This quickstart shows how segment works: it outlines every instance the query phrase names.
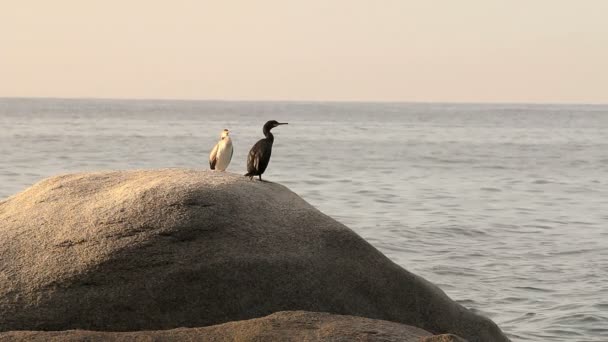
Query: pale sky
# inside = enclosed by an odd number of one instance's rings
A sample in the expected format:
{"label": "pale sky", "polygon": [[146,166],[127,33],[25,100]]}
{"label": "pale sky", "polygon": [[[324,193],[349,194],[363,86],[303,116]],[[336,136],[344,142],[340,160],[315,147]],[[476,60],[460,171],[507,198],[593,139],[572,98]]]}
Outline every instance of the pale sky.
{"label": "pale sky", "polygon": [[57,97],[278,100],[397,101],[608,103],[608,0],[216,0],[0,0],[0,97]]}

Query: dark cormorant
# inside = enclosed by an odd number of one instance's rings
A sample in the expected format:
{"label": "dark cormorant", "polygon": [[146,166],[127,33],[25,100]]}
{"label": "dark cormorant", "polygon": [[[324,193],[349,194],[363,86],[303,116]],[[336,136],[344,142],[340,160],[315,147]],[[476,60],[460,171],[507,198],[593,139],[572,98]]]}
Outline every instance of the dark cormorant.
{"label": "dark cormorant", "polygon": [[260,181],[262,180],[261,176],[264,172],[268,165],[271,155],[274,138],[273,134],[270,132],[272,128],[288,123],[280,123],[274,120],[266,122],[263,128],[263,132],[266,138],[260,140],[255,144],[253,146],[249,152],[247,162],[247,172],[245,175],[251,179],[255,176],[259,176]]}

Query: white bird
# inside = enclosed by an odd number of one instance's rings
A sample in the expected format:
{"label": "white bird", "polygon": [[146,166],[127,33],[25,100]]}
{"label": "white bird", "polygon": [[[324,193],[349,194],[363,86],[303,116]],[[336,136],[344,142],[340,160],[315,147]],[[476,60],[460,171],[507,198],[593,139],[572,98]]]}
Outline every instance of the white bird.
{"label": "white bird", "polygon": [[233,153],[233,147],[231,139],[229,135],[228,129],[224,129],[221,133],[221,140],[215,145],[210,154],[209,158],[209,162],[211,170],[225,171],[230,163]]}

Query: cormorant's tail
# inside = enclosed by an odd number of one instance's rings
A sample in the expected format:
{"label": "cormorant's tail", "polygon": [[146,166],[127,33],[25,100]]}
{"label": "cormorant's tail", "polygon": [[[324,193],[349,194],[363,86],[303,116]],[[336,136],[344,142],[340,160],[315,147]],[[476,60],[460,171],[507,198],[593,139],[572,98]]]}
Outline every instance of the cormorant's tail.
{"label": "cormorant's tail", "polygon": [[250,177],[254,176],[249,172],[244,175],[245,176]]}

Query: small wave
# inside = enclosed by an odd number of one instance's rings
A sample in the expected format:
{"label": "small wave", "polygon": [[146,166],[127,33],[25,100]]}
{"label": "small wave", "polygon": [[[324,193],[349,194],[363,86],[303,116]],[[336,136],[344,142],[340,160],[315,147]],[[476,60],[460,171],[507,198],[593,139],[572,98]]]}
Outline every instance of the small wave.
{"label": "small wave", "polygon": [[311,173],[310,176],[316,178],[327,179],[331,179],[336,177],[331,173],[323,174],[314,173]]}
{"label": "small wave", "polygon": [[[501,299],[500,302],[513,303],[525,301],[527,300],[526,298],[518,297],[508,297]],[[526,316],[533,315],[535,315],[535,313],[527,313]]]}
{"label": "small wave", "polygon": [[522,314],[522,315],[503,322],[503,324],[507,324],[518,323],[527,321],[531,318],[537,315],[533,312],[527,312],[529,313]]}
{"label": "small wave", "polygon": [[448,164],[475,164],[477,161],[473,159],[450,159],[434,157],[426,156],[420,159],[441,163]]}
{"label": "small wave", "polygon": [[544,331],[555,336],[562,336],[560,337],[568,336],[572,337],[577,336],[583,336],[580,332],[568,329],[561,329],[557,328],[559,329],[548,329]]}
{"label": "small wave", "polygon": [[508,169],[507,167],[500,165],[492,165],[488,166],[477,166],[473,168],[478,169],[489,169],[500,170],[504,170]]}
{"label": "small wave", "polygon": [[574,166],[585,165],[590,164],[590,162],[586,160],[574,160],[569,163],[571,165],[569,166]]}
{"label": "small wave", "polygon": [[554,290],[550,289],[546,289],[537,287],[527,286],[517,286],[513,288],[519,289],[537,292],[541,292],[548,293],[555,292]]}
{"label": "small wave", "polygon": [[594,326],[587,329],[590,332],[600,334],[607,334],[608,332],[608,327]]}
{"label": "small wave", "polygon": [[585,225],[590,226],[594,225],[594,223],[582,221],[573,221],[569,223],[572,223],[570,224],[581,225]]}
{"label": "small wave", "polygon": [[552,229],[553,227],[545,225],[524,225],[521,227],[531,228],[548,229]]}
{"label": "small wave", "polygon": [[570,314],[566,316],[561,317],[556,320],[556,323],[567,325],[572,325],[576,326],[582,323],[588,324],[589,323],[605,323],[608,327],[608,318],[593,314],[580,313],[576,314]]}
{"label": "small wave", "polygon": [[321,185],[325,183],[323,181],[313,180],[305,180],[302,182],[308,185]]}
{"label": "small wave", "polygon": [[[447,199],[454,199],[458,198],[454,196],[437,194],[438,195],[432,195],[424,196],[424,199],[438,200]],[[457,204],[453,206],[459,206]],[[446,206],[448,205],[443,205]]]}
{"label": "small wave", "polygon": [[551,311],[548,312],[552,312],[561,313],[568,312],[580,312],[580,311],[585,309],[585,304],[581,303],[557,303],[554,305],[547,308]]}
{"label": "small wave", "polygon": [[593,307],[601,310],[608,310],[608,303],[600,303],[593,305]]}
{"label": "small wave", "polygon": [[477,275],[478,273],[477,271],[471,268],[453,267],[433,267],[432,270],[438,275],[462,276],[469,277],[473,277]]}
{"label": "small wave", "polygon": [[447,228],[450,232],[455,233],[459,235],[470,236],[484,236],[488,234],[485,231],[468,227],[452,226],[454,227],[447,227]]}
{"label": "small wave", "polygon": [[465,299],[461,300],[456,300],[457,303],[462,305],[465,306],[472,306],[477,305],[477,302],[475,300],[469,299]]}
{"label": "small wave", "polygon": [[498,223],[494,223],[493,226],[496,227],[501,228],[514,229],[519,228],[519,226],[514,224],[508,224]]}
{"label": "small wave", "polygon": [[374,202],[376,203],[391,204],[395,203],[395,201],[383,199],[376,198],[375,200],[374,198]]}
{"label": "small wave", "polygon": [[541,222],[551,223],[565,225],[563,224],[568,224],[571,222],[558,220],[546,219],[538,219],[534,221]]}
{"label": "small wave", "polygon": [[559,255],[564,256],[569,255],[584,254],[589,252],[593,252],[598,251],[595,249],[578,249],[574,250],[570,250],[552,253],[552,255]]}

